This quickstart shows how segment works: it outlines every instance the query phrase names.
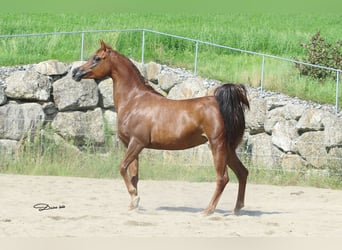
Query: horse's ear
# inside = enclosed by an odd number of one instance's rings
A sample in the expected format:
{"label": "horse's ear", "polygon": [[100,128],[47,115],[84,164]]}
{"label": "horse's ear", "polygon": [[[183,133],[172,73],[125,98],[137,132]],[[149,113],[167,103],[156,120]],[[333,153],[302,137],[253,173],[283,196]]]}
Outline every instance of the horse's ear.
{"label": "horse's ear", "polygon": [[101,39],[100,41],[101,45],[101,49],[104,51],[108,51],[107,50],[109,51],[112,50],[112,47],[108,45]]}
{"label": "horse's ear", "polygon": [[101,49],[105,50],[107,46],[106,46],[105,42],[101,39],[100,41],[101,47]]}

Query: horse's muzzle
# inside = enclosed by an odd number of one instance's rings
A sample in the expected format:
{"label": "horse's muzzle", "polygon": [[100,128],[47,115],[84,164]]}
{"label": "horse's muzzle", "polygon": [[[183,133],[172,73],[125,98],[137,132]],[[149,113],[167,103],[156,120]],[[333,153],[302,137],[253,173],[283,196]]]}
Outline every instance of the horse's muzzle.
{"label": "horse's muzzle", "polygon": [[75,68],[72,72],[72,78],[76,81],[81,81],[84,75],[86,75],[87,72],[83,70],[82,70],[79,68]]}

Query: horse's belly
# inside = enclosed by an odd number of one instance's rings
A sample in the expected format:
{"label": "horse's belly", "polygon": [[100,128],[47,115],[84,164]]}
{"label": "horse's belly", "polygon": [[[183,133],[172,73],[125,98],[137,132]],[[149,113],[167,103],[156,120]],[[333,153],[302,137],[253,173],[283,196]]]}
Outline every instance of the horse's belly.
{"label": "horse's belly", "polygon": [[150,145],[148,145],[148,148],[156,149],[173,150],[180,150],[189,148],[197,146],[207,142],[207,137],[201,134],[197,134],[199,135],[186,136],[182,137],[173,137],[155,138],[153,141],[152,139]]}

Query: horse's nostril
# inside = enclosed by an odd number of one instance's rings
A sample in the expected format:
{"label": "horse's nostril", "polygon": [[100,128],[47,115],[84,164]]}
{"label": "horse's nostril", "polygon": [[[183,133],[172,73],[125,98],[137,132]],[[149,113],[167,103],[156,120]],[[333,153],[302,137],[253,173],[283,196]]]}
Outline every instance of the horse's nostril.
{"label": "horse's nostril", "polygon": [[85,74],[86,73],[78,68],[75,68],[72,72],[72,78],[76,81],[80,81]]}
{"label": "horse's nostril", "polygon": [[78,68],[76,68],[72,70],[72,76],[74,77],[76,74],[78,70]]}

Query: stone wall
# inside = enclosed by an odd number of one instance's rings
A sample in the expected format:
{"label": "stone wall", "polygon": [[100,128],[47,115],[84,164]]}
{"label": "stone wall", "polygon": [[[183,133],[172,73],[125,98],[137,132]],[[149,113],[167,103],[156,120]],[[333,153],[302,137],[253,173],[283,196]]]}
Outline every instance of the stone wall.
{"label": "stone wall", "polygon": [[[70,75],[73,68],[78,66],[84,62],[75,62],[69,65],[54,60],[50,60],[34,65],[30,65],[11,68],[0,67],[0,158],[13,156],[20,145],[19,141],[26,137],[28,132],[40,132],[45,131],[38,124],[51,124],[54,132],[54,140],[59,143],[72,140],[74,149],[78,150],[90,141],[97,146],[102,147],[109,135],[115,142],[116,132],[116,115],[112,97],[113,91],[111,78],[98,82],[91,80],[74,81]],[[342,117],[341,112],[335,115],[333,107],[308,102],[277,93],[267,92],[260,93],[257,89],[248,88],[251,109],[246,112],[246,131],[243,142],[239,149],[240,154],[249,166],[267,167],[272,168],[277,167],[301,169],[314,168],[318,169],[332,167],[342,170]],[[190,98],[212,94],[215,88],[221,82],[196,77],[189,71],[173,68],[151,62],[144,65],[136,64],[142,73],[156,90],[169,98],[176,99]],[[205,144],[197,148],[181,151],[170,151],[154,152],[162,155],[165,164],[171,163],[177,160],[185,164],[212,165],[212,161],[209,146]],[[154,154],[147,150],[146,154]],[[43,131],[37,131],[38,126]]]}

